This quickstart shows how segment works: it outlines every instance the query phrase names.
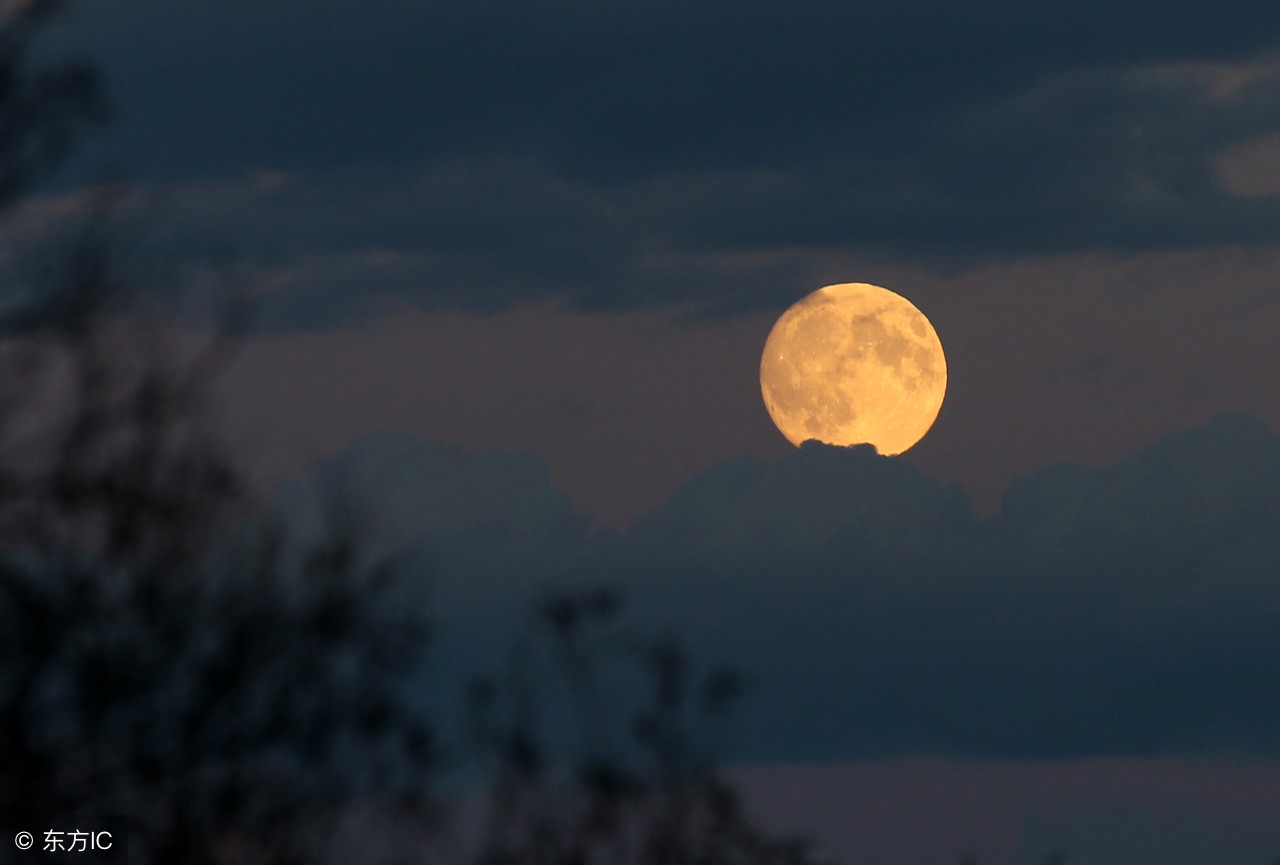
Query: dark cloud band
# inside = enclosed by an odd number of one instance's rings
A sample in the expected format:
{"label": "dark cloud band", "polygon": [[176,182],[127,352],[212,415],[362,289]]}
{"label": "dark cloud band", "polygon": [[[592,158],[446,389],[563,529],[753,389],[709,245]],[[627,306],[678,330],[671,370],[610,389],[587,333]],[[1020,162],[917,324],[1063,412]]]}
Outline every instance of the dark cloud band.
{"label": "dark cloud band", "polygon": [[951,268],[1000,257],[1080,251],[1169,249],[1280,240],[1280,207],[1272,196],[1242,196],[1223,185],[1218,161],[1235,147],[1280,129],[1280,74],[1266,59],[1277,47],[1280,7],[1257,1],[1106,4],[1084,0],[1053,7],[977,1],[962,3],[677,3],[331,2],[300,15],[283,1],[173,4],[128,0],[117,4],[87,4],[54,47],[78,46],[104,66],[119,110],[115,131],[85,152],[69,180],[119,162],[143,180],[189,189],[192,183],[236,186],[249,172],[275,172],[300,180],[305,193],[289,199],[240,201],[226,219],[237,225],[266,225],[267,258],[305,270],[307,258],[355,253],[372,245],[427,263],[400,280],[366,271],[346,285],[320,281],[298,286],[309,308],[347,316],[373,296],[427,309],[490,309],[557,299],[586,310],[686,303],[717,314],[784,305],[812,287],[796,272],[766,288],[715,269],[653,265],[755,253],[863,250]]}

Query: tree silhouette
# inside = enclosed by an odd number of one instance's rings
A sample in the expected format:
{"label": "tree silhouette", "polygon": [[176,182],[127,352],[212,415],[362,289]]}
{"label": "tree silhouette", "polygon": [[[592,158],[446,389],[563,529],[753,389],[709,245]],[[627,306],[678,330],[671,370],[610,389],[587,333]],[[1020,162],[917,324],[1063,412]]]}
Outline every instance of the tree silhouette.
{"label": "tree silhouette", "polygon": [[[248,511],[234,467],[203,424],[204,395],[245,327],[243,307],[232,298],[214,335],[197,351],[174,341],[139,306],[144,296],[120,260],[121,235],[109,227],[118,204],[114,192],[97,192],[61,242],[39,254],[27,302],[6,315],[0,419],[0,740],[0,812],[8,830],[40,825],[56,815],[92,812],[128,815],[136,860],[142,863],[317,862],[346,809],[367,803],[436,826],[444,812],[427,794],[442,767],[440,742],[407,690],[430,637],[421,608],[403,604],[395,591],[415,575],[364,555],[361,515],[338,490],[329,501],[329,529],[315,546],[297,553],[280,524],[258,520],[227,534]],[[753,825],[716,766],[713,729],[739,691],[739,678],[723,669],[698,675],[678,640],[625,627],[617,595],[595,591],[547,597],[517,655],[541,661],[502,679],[478,679],[471,691],[471,744],[492,781],[485,834],[471,856],[479,865],[605,863],[796,865],[811,861],[802,843],[772,839]],[[539,688],[566,696],[581,740],[565,760],[530,709]],[[629,692],[604,687],[620,669],[636,685]]]}
{"label": "tree silhouette", "polygon": [[[244,335],[248,309],[240,296],[228,295],[208,342],[194,350],[149,310],[149,275],[132,267],[127,233],[119,231],[120,190],[103,189],[86,194],[77,216],[28,259],[0,317],[0,837],[44,829],[61,816],[110,813],[130,820],[130,860],[143,865],[322,862],[344,812],[368,804],[418,826],[437,827],[443,813],[430,794],[446,751],[409,691],[431,635],[424,614],[401,593],[417,575],[365,554],[362,514],[339,490],[329,501],[329,530],[313,546],[298,551],[279,522],[255,520],[234,466],[206,424],[206,393]],[[470,694],[472,747],[489,774],[488,816],[481,839],[462,856],[480,865],[621,863],[793,865],[810,861],[803,843],[771,839],[750,823],[733,790],[717,770],[709,729],[728,711],[740,685],[726,670],[697,674],[678,641],[625,628],[616,595],[599,591],[548,597],[521,652],[537,643],[545,663],[501,679],[478,679]],[[54,0],[26,0],[0,9],[0,210],[12,204],[55,168],[83,127],[106,117],[97,76],[84,64],[31,69],[31,46],[61,4]],[[531,709],[543,687],[560,688],[579,723],[580,743],[562,759]],[[616,694],[604,685],[622,667],[636,687]],[[395,852],[421,859],[433,851],[419,847]]]}
{"label": "tree silhouette", "polygon": [[8,206],[60,164],[85,126],[102,124],[109,116],[98,73],[86,62],[66,62],[34,69],[30,59],[32,47],[64,5],[60,0],[3,0],[0,4],[0,210]]}
{"label": "tree silhouette", "polygon": [[0,563],[0,810],[11,826],[39,825],[57,815],[91,812],[129,815],[139,862],[302,861],[348,801],[357,795],[420,808],[435,749],[433,732],[398,688],[419,662],[428,635],[423,617],[384,600],[401,575],[385,563],[362,560],[359,521],[344,502],[334,499],[328,534],[298,559],[288,558],[282,527],[264,522],[211,548],[210,544],[245,508],[234,468],[201,423],[204,392],[236,340],[244,317],[234,302],[203,350],[185,352],[129,304],[138,296],[112,259],[120,239],[108,229],[111,196],[96,200],[21,306],[7,316],[3,411],[0,415],[0,531],[6,549]]}
{"label": "tree silhouette", "polygon": [[[478,865],[799,865],[815,862],[804,839],[773,836],[750,821],[740,798],[717,768],[715,729],[741,691],[741,677],[727,668],[698,672],[678,639],[671,635],[654,636],[624,625],[620,597],[609,589],[550,594],[537,612],[530,637],[516,647],[512,668],[503,678],[477,678],[471,689],[472,740],[487,760],[493,779],[476,859]],[[544,729],[545,713],[557,693],[565,699],[576,740],[559,754]]]}

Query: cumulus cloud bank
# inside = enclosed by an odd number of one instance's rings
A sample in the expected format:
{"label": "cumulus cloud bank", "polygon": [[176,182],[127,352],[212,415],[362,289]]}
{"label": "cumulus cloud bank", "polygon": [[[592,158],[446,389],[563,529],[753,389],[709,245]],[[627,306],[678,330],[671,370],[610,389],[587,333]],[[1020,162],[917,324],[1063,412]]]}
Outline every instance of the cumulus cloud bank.
{"label": "cumulus cloud bank", "polygon": [[1011,483],[997,516],[978,520],[965,495],[867,447],[844,449],[809,443],[775,463],[742,458],[697,476],[626,533],[589,532],[532,456],[471,456],[427,446],[405,436],[376,435],[340,455],[312,481],[292,487],[275,505],[289,513],[335,476],[382,513],[390,545],[425,544],[435,551],[438,612],[451,665],[481,655],[539,592],[550,586],[601,584],[623,587],[638,620],[678,627],[702,658],[738,664],[756,683],[735,727],[734,752],[743,759],[848,759],[922,753],[974,756],[1057,757],[1104,754],[1274,752],[1280,739],[1274,720],[1280,707],[1274,672],[1280,662],[1280,440],[1255,418],[1224,413],[1204,427],[1169,436],[1109,467],[1057,465]]}

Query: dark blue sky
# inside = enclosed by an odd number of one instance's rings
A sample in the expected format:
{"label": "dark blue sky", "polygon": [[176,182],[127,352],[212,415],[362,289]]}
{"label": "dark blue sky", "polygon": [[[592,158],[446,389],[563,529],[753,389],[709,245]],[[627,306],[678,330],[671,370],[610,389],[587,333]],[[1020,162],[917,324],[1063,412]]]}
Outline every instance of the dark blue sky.
{"label": "dark blue sky", "polygon": [[[1014,865],[1065,845],[1073,865],[1256,865],[1279,850],[1274,807],[1280,796],[1280,3],[1263,0],[74,0],[41,41],[40,57],[82,56],[101,70],[114,117],[84,137],[68,164],[0,225],[0,279],[30,230],[76,213],[76,191],[101,178],[134,181],[119,214],[147,251],[169,250],[204,287],[217,264],[255,291],[257,324],[219,383],[215,416],[254,489],[306,536],[331,485],[366,504],[377,542],[422,573],[436,631],[428,697],[447,704],[477,666],[499,663],[531,599],[551,585],[607,584],[625,590],[633,622],[678,631],[700,661],[742,667],[751,686],[726,731],[731,758],[762,812],[823,834],[846,859],[900,865],[961,860]],[[765,335],[785,307],[826,283],[882,283],[928,315],[947,353],[948,395],[933,430],[902,457],[787,443],[768,420],[756,380]]]}
{"label": "dark blue sky", "polygon": [[[101,66],[116,111],[46,193],[122,170],[188,235],[228,239],[260,286],[262,326],[226,387],[230,418],[275,447],[275,475],[305,473],[367,433],[383,432],[334,464],[374,465],[369,493],[403,534],[447,535],[460,563],[439,589],[465,623],[495,597],[523,599],[542,578],[606,578],[630,587],[645,615],[678,622],[700,649],[755,669],[761,686],[740,734],[743,758],[832,760],[921,753],[1016,758],[1169,753],[1276,752],[1280,631],[1277,415],[1280,201],[1280,4],[1255,2],[620,2],[338,0],[81,0],[46,44],[48,56],[80,52]],[[929,314],[948,353],[951,387],[934,431],[901,460],[789,448],[768,424],[755,387],[759,350],[772,317],[805,293],[832,281],[883,281]],[[415,461],[446,467],[422,477],[455,490],[451,525],[410,489]],[[471,451],[530,451],[534,456],[445,457],[418,441],[446,440]],[[591,534],[590,519],[621,528],[626,532]],[[36,213],[57,211],[55,196],[33,202]],[[493,526],[515,545],[494,551]]]}
{"label": "dark blue sky", "polygon": [[[1280,8],[1262,0],[1154,2],[775,2],[348,2],[83,0],[49,50],[82,50],[101,64],[118,111],[113,127],[87,147],[68,178],[119,167],[138,180],[163,184],[265,262],[299,266],[323,251],[346,262],[346,276],[301,278],[275,313],[279,325],[313,327],[381,307],[369,297],[431,309],[492,310],[552,299],[593,311],[692,303],[718,313],[781,308],[810,289],[813,266],[799,261],[747,276],[706,259],[755,253],[869,253],[946,270],[1049,252],[1164,250],[1274,241],[1280,231],[1280,205],[1225,182],[1221,160],[1239,146],[1280,130],[1280,77],[1270,61],[1280,43]],[[359,258],[372,247],[401,256],[397,273],[381,273]]]}

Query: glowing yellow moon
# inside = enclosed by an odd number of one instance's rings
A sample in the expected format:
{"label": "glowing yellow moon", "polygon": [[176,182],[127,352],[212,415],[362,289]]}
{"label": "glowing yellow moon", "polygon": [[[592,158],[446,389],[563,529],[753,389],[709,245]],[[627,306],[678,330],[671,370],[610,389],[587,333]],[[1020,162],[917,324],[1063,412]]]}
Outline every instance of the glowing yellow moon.
{"label": "glowing yellow moon", "polygon": [[849,283],[824,286],[793,305],[775,323],[766,342],[759,372],[765,406],[781,433],[796,446],[809,438],[836,445],[873,444],[882,455],[901,454],[919,441],[931,427],[941,408],[947,384],[946,362],[940,340],[928,319],[908,300],[884,288],[864,283]]}

